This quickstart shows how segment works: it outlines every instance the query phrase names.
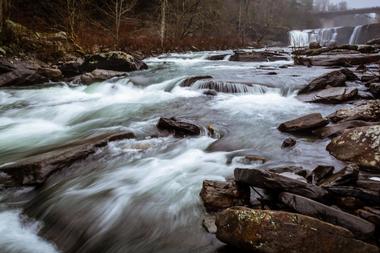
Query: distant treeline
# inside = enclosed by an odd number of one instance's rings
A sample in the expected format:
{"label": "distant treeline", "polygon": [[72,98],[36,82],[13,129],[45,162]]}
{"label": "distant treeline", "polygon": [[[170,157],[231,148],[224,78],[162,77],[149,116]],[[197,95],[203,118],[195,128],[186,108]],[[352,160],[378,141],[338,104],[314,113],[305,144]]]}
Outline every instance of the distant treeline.
{"label": "distant treeline", "polygon": [[2,6],[7,5],[1,9],[8,9],[2,15],[38,31],[52,31],[65,30],[78,44],[90,49],[98,47],[111,47],[136,50],[184,49],[192,47],[196,47],[200,49],[219,48],[243,45],[252,45],[264,43],[287,42],[287,32],[291,29],[318,26],[310,13],[313,9],[313,0],[148,0],[40,0],[36,1],[24,0],[0,0]]}

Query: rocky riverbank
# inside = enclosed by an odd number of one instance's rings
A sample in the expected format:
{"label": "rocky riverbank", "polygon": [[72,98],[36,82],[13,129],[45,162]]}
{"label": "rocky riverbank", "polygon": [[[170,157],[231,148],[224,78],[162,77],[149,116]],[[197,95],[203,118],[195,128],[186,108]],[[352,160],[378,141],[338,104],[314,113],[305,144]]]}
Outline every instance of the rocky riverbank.
{"label": "rocky riverbank", "polygon": [[341,105],[341,109],[330,115],[323,115],[317,112],[284,122],[277,127],[279,131],[289,134],[289,138],[285,139],[282,148],[290,150],[296,147],[300,136],[310,138],[311,141],[331,139],[325,149],[333,156],[346,164],[343,169],[337,169],[333,166],[320,165],[311,171],[299,166],[285,166],[276,167],[266,166],[266,158],[261,158],[262,165],[254,168],[235,168],[234,179],[229,179],[225,182],[219,181],[204,181],[200,196],[209,215],[204,219],[203,224],[208,232],[215,233],[219,240],[236,248],[250,252],[379,252],[380,222],[380,100],[378,87],[380,83],[380,39],[370,41],[365,45],[352,45],[323,48],[314,43],[307,49],[293,51],[295,63],[309,66],[324,66],[332,68],[330,72],[315,79],[299,91],[297,99],[309,103]]}

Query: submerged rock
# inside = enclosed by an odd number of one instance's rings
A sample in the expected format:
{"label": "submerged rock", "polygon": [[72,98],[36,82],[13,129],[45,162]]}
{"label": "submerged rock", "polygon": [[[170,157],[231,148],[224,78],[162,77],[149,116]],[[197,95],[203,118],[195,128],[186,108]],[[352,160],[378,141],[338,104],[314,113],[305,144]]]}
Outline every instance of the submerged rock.
{"label": "submerged rock", "polygon": [[297,143],[297,141],[295,139],[291,138],[287,138],[287,140],[286,138],[282,144],[282,149],[290,148],[295,146]]}
{"label": "submerged rock", "polygon": [[270,253],[279,252],[316,253],[326,252],[369,253],[379,253],[378,247],[354,239],[352,233],[345,229],[304,215],[290,213],[261,210],[256,210],[238,207],[228,209],[217,215],[216,223],[217,227],[217,238],[223,242],[236,248],[250,252]]}
{"label": "submerged rock", "polygon": [[330,119],[334,122],[353,120],[358,120],[369,121],[373,122],[376,121],[380,121],[380,100],[370,100],[372,101],[367,101],[363,104],[358,106],[355,106],[348,108],[341,109],[330,115],[327,117]]}
{"label": "submerged rock", "polygon": [[312,114],[306,115],[299,118],[282,123],[278,128],[280,131],[285,132],[301,132],[310,131],[325,126],[330,122],[319,113],[314,113]]}
{"label": "submerged rock", "polygon": [[0,167],[0,184],[6,187],[31,186],[42,184],[48,179],[48,177],[57,171],[68,167],[74,163],[85,158],[94,153],[99,148],[106,146],[110,142],[123,139],[134,138],[134,134],[130,132],[123,132],[125,133],[109,134],[105,134],[95,137],[70,143],[45,153],[26,158],[11,164]]}
{"label": "submerged rock", "polygon": [[344,161],[352,162],[358,164],[360,167],[369,168],[380,170],[380,125],[374,125],[376,126],[361,127],[348,130],[338,137],[333,139],[331,143],[327,146],[327,150],[334,156],[338,159]]}
{"label": "submerged rock", "polygon": [[340,226],[345,228],[349,230],[355,234],[359,238],[364,239],[368,239],[374,234],[375,230],[375,225],[369,222],[358,217],[345,212],[335,208],[330,207],[320,203],[304,197],[289,193],[281,193],[279,198],[283,204],[292,209],[298,213],[320,219],[326,222]]}
{"label": "submerged rock", "polygon": [[89,72],[93,71],[96,69],[112,70],[115,71],[127,72],[139,70],[143,70],[148,68],[146,64],[142,60],[137,59],[133,56],[121,51],[112,51],[110,52],[100,53],[86,56],[84,62],[81,67],[82,71]]}
{"label": "submerged rock", "polygon": [[305,183],[298,180],[283,176],[266,170],[256,169],[242,169],[236,168],[234,174],[237,182],[251,186],[260,188],[274,192],[289,192],[293,193],[313,199],[323,199],[327,195],[327,191],[320,187],[310,184]]}
{"label": "submerged rock", "polygon": [[240,185],[237,184],[233,181],[222,182],[218,181],[211,181],[207,180],[203,182],[203,186],[201,191],[200,196],[203,201],[205,207],[208,212],[216,212],[221,211],[234,206],[245,206],[249,205],[250,197],[250,190],[248,186]]}
{"label": "submerged rock", "polygon": [[200,127],[194,124],[182,121],[180,121],[175,118],[160,118],[158,124],[157,122],[157,127],[158,129],[166,131],[173,134],[177,137],[193,136],[197,136],[201,134],[201,132],[202,132]]}

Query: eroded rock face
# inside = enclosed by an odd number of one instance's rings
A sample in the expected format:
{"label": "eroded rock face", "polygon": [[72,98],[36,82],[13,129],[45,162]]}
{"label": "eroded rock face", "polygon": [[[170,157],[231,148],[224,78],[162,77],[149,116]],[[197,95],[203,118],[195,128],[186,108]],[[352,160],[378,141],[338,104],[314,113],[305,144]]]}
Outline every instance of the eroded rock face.
{"label": "eroded rock face", "polygon": [[256,210],[238,207],[228,209],[217,215],[216,223],[217,227],[217,238],[222,241],[237,248],[251,252],[265,253],[286,252],[309,253],[319,253],[323,252],[330,253],[336,252],[359,253],[378,253],[377,247],[354,239],[352,234],[346,229],[306,216],[284,212],[278,212],[262,210]]}
{"label": "eroded rock face", "polygon": [[319,113],[314,113],[312,114],[306,115],[302,117],[282,123],[278,128],[280,131],[285,132],[299,132],[310,131],[325,126],[330,122]]}
{"label": "eroded rock face", "polygon": [[201,191],[200,196],[203,201],[205,207],[208,212],[216,212],[221,211],[234,206],[245,206],[249,205],[250,197],[250,190],[248,186],[239,185],[232,181],[223,182],[219,181],[211,181],[207,180],[203,182],[203,186]]}
{"label": "eroded rock face", "polygon": [[335,157],[340,160],[352,162],[357,164],[361,167],[372,168],[380,170],[380,125],[374,125],[376,126],[363,127],[351,129],[345,132],[340,136],[332,140],[332,142],[327,146],[327,150]]}
{"label": "eroded rock face", "polygon": [[96,69],[100,69],[117,71],[126,72],[147,69],[147,65],[142,61],[137,59],[131,55],[124,52],[118,51],[110,51],[112,52],[101,53],[87,56],[84,61],[83,65],[80,67],[86,72],[90,72]]}
{"label": "eroded rock face", "polygon": [[361,105],[348,108],[341,109],[331,115],[328,116],[328,118],[335,122],[353,120],[359,120],[377,122],[375,121],[380,121],[380,100],[373,100],[369,101],[365,102],[367,103]]}

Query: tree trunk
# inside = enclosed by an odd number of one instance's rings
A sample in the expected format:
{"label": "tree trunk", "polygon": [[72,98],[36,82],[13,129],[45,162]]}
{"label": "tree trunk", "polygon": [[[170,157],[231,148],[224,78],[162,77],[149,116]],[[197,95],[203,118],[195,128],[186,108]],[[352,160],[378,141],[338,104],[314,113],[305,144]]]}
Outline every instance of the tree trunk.
{"label": "tree trunk", "polygon": [[161,20],[160,35],[161,43],[161,47],[163,50],[165,45],[166,29],[166,16],[167,4],[167,0],[161,0]]}

